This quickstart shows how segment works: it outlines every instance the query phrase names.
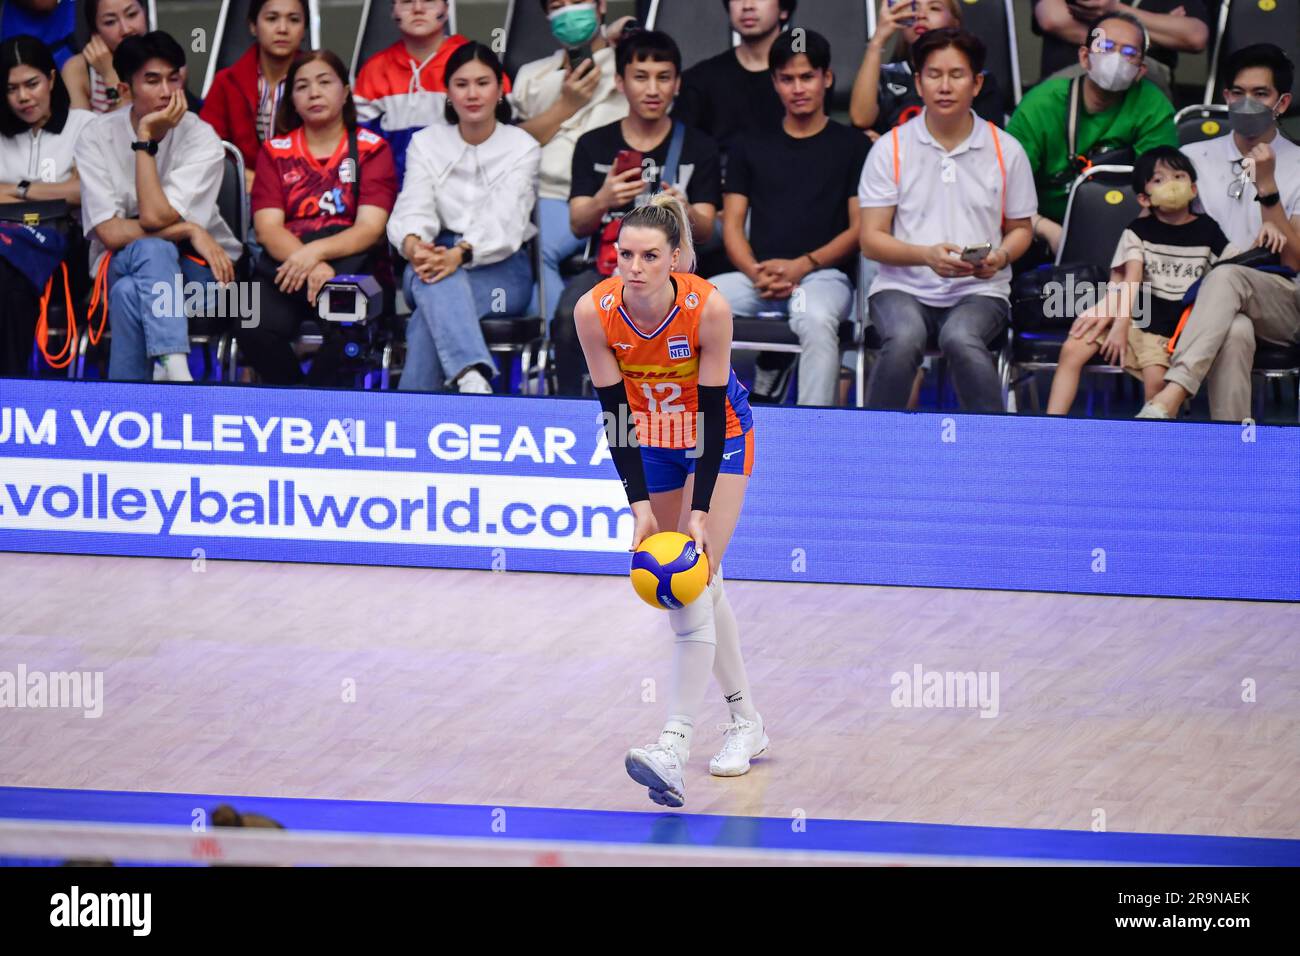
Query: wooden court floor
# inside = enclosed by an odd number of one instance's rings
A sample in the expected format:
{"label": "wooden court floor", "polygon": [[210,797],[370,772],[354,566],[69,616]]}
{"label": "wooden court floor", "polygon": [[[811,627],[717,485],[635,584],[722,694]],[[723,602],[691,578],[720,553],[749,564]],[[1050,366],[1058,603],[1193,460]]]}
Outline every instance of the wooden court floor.
{"label": "wooden court floor", "polygon": [[[103,671],[104,704],[98,720],[69,709],[0,709],[0,785],[657,811],[622,769],[623,753],[656,737],[669,678],[671,639],[666,617],[637,602],[624,578],[209,561],[199,574],[189,560],[0,554],[0,671]],[[768,723],[771,751],[745,778],[713,779],[707,769],[726,709],[711,686],[686,779],[687,812],[1021,827],[1300,838],[1300,605],[977,591],[729,581],[757,705]],[[978,706],[899,706],[903,673],[912,676],[933,672],[997,674],[996,716],[982,717]]]}

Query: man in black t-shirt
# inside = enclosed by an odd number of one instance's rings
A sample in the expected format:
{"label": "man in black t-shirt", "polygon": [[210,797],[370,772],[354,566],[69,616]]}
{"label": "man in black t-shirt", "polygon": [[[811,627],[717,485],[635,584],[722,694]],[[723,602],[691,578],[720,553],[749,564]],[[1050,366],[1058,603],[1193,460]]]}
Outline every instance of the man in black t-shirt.
{"label": "man in black t-shirt", "polygon": [[1077,67],[1077,48],[1086,42],[1088,24],[1101,17],[1124,9],[1141,19],[1152,41],[1146,60],[1148,65],[1148,77],[1172,97],[1172,76],[1177,64],[1179,52],[1198,53],[1205,51],[1209,38],[1209,16],[1206,0],[1035,0],[1033,30],[1043,36],[1041,77],[1045,79],[1062,71]]}
{"label": "man in black t-shirt", "polygon": [[[597,267],[603,254],[612,267],[612,239],[622,215],[647,202],[660,189],[676,193],[686,205],[694,237],[711,236],[721,198],[720,170],[717,145],[709,136],[669,117],[668,111],[680,86],[680,51],[670,36],[657,31],[640,31],[625,37],[616,51],[616,83],[630,105],[626,119],[590,131],[578,139],[573,156],[570,198],[570,228],[576,237],[590,237]],[[585,365],[572,314],[579,299],[611,273],[593,267],[572,278],[562,292],[552,328],[556,358],[556,374],[560,394],[579,395]],[[677,129],[682,139],[675,173],[665,169]],[[616,172],[620,156],[633,164]]]}
{"label": "man in black t-shirt", "polygon": [[[786,113],[779,129],[750,132],[733,144],[724,185],[724,238],[728,256],[736,270],[711,279],[729,302],[735,315],[749,317],[782,312],[800,341],[798,402],[807,405],[832,405],[836,402],[840,363],[838,327],[853,312],[853,286],[841,267],[851,267],[857,248],[858,219],[857,186],[870,144],[862,133],[827,118],[823,102],[832,85],[829,42],[813,30],[798,35],[784,34],[774,42],[770,56],[771,76]],[[745,231],[746,216],[751,216],[748,238]]]}
{"label": "man in black t-shirt", "polygon": [[[696,0],[696,2],[720,2],[728,11],[732,29],[740,38],[740,43],[690,68],[683,75],[681,92],[673,109],[673,117],[712,136],[718,143],[724,177],[730,145],[750,130],[779,128],[785,110],[771,80],[769,57],[771,47],[795,13],[798,0]],[[708,277],[731,269],[722,245],[721,220],[719,216],[714,234],[697,245],[698,273]],[[778,360],[770,363],[773,369],[789,367],[784,353],[772,353],[763,357]]]}
{"label": "man in black t-shirt", "polygon": [[784,117],[784,108],[771,80],[769,58],[771,47],[795,12],[797,0],[716,0],[728,8],[732,29],[740,36],[740,44],[693,66],[683,74],[681,94],[673,110],[673,117],[703,131],[717,140],[725,161],[732,142],[745,132],[760,128],[776,128]]}

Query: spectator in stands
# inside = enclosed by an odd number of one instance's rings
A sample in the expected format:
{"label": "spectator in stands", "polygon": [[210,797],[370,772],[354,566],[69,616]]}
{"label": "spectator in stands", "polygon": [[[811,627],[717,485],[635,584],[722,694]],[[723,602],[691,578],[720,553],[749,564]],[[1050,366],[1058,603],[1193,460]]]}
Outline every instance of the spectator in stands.
{"label": "spectator in stands", "polygon": [[[850,119],[856,127],[866,130],[873,142],[884,132],[919,115],[923,108],[909,61],[910,49],[919,37],[932,30],[962,27],[960,3],[954,0],[882,0],[878,21],[853,87],[850,105]],[[977,114],[1002,126],[1005,121],[1003,98],[994,75],[985,70],[982,84],[974,105]],[[885,51],[896,37],[900,39],[892,61],[884,62]]]}
{"label": "spectator in stands", "polygon": [[836,404],[840,362],[838,325],[853,313],[853,286],[841,267],[848,265],[857,247],[859,211],[854,196],[869,144],[856,130],[828,119],[823,104],[833,84],[830,44],[816,31],[781,34],[770,48],[770,72],[785,112],[779,129],[750,131],[733,142],[724,187],[724,236],[727,253],[735,270],[712,278],[738,316],[756,317],[761,313],[782,313],[800,342],[798,402],[807,405]]}
{"label": "spectator in stands", "polygon": [[[1226,98],[1233,135],[1185,147],[1201,180],[1200,196],[1208,214],[1217,219],[1234,246],[1268,245],[1271,232],[1282,236],[1281,265],[1300,270],[1300,148],[1278,133],[1277,120],[1291,107],[1294,65],[1281,49],[1271,44],[1258,44],[1234,52],[1228,60]],[[1300,286],[1282,276],[1242,266],[1221,265],[1207,275],[1186,325],[1177,342],[1163,390],[1143,408],[1140,417],[1173,418],[1187,399],[1195,395],[1208,375],[1211,418],[1240,422],[1251,415],[1251,372],[1257,339],[1288,346],[1300,340]]]}
{"label": "spectator in stands", "polygon": [[398,387],[404,390],[435,390],[450,382],[462,393],[489,393],[496,368],[481,330],[480,318],[494,314],[517,315],[526,310],[534,281],[526,243],[536,232],[531,220],[542,150],[531,136],[508,123],[511,108],[505,100],[502,64],[488,46],[472,42],[459,46],[446,63],[446,123],[432,124],[410,139],[408,173],[387,228],[388,238],[409,263],[405,280],[406,299],[415,307],[407,326],[407,357]]}
{"label": "spectator in stands", "polygon": [[[1033,169],[1039,198],[1039,213],[1034,220],[1034,235],[1044,239],[1054,253],[1060,245],[1065,208],[1072,183],[1088,162],[1108,154],[1131,166],[1136,156],[1160,145],[1178,146],[1172,104],[1153,83],[1145,79],[1147,36],[1145,27],[1129,12],[1102,17],[1089,27],[1087,44],[1078,48],[1078,59],[1087,75],[1075,78],[1059,77],[1043,81],[1027,93],[1006,128],[1024,148]],[[1071,121],[1077,109],[1077,123]]]}
{"label": "spectator in stands", "polygon": [[[44,200],[64,200],[72,207],[80,206],[80,183],[73,156],[77,136],[94,115],[87,111],[70,109],[68,94],[48,47],[35,37],[19,35],[0,42],[0,75],[8,92],[0,104],[0,204]],[[25,259],[7,254],[15,244],[0,244],[0,288],[5,289],[0,301],[0,376],[25,374],[31,357],[41,295],[47,277],[32,273]],[[78,270],[85,272],[84,247],[78,242],[74,247],[84,254]],[[64,260],[72,263],[71,248],[65,251]]]}
{"label": "spectator in stands", "polygon": [[[1176,332],[1183,310],[1183,296],[1215,262],[1238,254],[1212,218],[1192,212],[1191,206],[1197,194],[1195,167],[1184,154],[1174,147],[1158,147],[1138,157],[1131,182],[1144,213],[1123,232],[1112,262],[1111,290],[1106,300],[1079,315],[1062,347],[1047,409],[1048,414],[1067,414],[1074,403],[1082,367],[1100,351],[1108,364],[1120,366],[1143,381],[1147,401],[1160,392],[1169,363],[1168,344]],[[1279,233],[1271,238],[1279,247],[1283,239]]]}
{"label": "spectator in stands", "polygon": [[1025,151],[1014,138],[976,116],[972,109],[981,81],[986,49],[978,38],[961,30],[926,32],[913,47],[913,64],[925,108],[918,120],[896,127],[874,145],[863,172],[859,193],[862,212],[862,253],[881,264],[870,294],[870,314],[883,343],[868,389],[867,402],[871,408],[905,408],[930,337],[935,334],[950,367],[961,408],[970,411],[1002,411],[1001,389],[990,347],[1003,335],[1009,311],[1010,266],[1031,244],[1030,218],[1037,207],[1033,176]]}
{"label": "spectator in stands", "polygon": [[0,41],[23,35],[33,36],[45,44],[52,52],[56,65],[60,69],[73,55],[73,44],[75,40],[75,0],[9,0],[0,11]]}
{"label": "spectator in stands", "polygon": [[82,9],[91,35],[82,51],[69,59],[62,68],[63,79],[68,88],[72,107],[102,113],[116,109],[125,104],[122,82],[114,70],[113,57],[118,46],[125,37],[142,35],[150,29],[142,0],[82,0]]}
{"label": "spectator in stands", "polygon": [[674,118],[711,136],[718,144],[724,162],[732,141],[753,129],[775,129],[783,120],[785,111],[772,80],[769,57],[773,43],[787,26],[797,7],[797,0],[719,0],[728,9],[732,30],[740,36],[740,44],[695,65],[683,73],[681,92],[673,109]]}
{"label": "spectator in stands", "polygon": [[[574,321],[574,309],[581,297],[614,272],[617,262],[615,243],[620,219],[662,189],[672,192],[685,202],[694,236],[711,236],[721,196],[718,151],[714,140],[667,115],[680,84],[681,53],[672,37],[658,31],[636,31],[625,37],[616,50],[617,88],[625,96],[631,110],[625,119],[588,132],[578,140],[573,155],[569,226],[576,237],[594,236],[596,265],[569,280],[557,307],[553,327],[559,393],[579,395],[585,364]],[[675,172],[668,168],[675,135],[682,137]]]}
{"label": "spectator in stands", "polygon": [[384,238],[387,221],[398,192],[391,150],[381,136],[360,128],[344,65],[331,50],[315,50],[299,55],[289,72],[276,117],[276,136],[262,144],[251,200],[256,236],[265,253],[257,261],[255,276],[260,284],[260,319],[254,327],[237,329],[240,347],[265,384],[326,386],[338,384],[343,342],[339,330],[331,323],[324,323],[324,340],[305,378],[292,346],[302,320],[314,317],[317,297],[323,285],[337,274],[365,273],[392,284]]}
{"label": "spectator in stands", "polygon": [[[358,115],[362,125],[383,136],[392,148],[400,186],[403,182],[407,146],[412,136],[429,124],[443,122],[447,92],[444,79],[449,58],[469,41],[465,36],[448,33],[448,5],[446,0],[392,0],[392,14],[402,38],[369,59],[358,71],[355,90]],[[505,91],[510,92],[509,78],[504,78]]]}
{"label": "spectator in stands", "polygon": [[619,120],[628,114],[628,103],[616,84],[614,50],[630,17],[619,20],[605,29],[606,0],[537,0],[548,13],[552,35],[561,48],[549,57],[525,64],[517,72],[511,97],[517,122],[542,145],[538,209],[546,300],[538,305],[548,320],[553,316],[564,285],[559,269],[560,263],[579,252],[585,243],[569,231],[569,199],[573,154],[578,138],[589,131]]}
{"label": "spectator in stands", "polygon": [[1145,27],[1152,41],[1147,56],[1147,77],[1172,99],[1173,72],[1176,68],[1179,52],[1202,53],[1209,42],[1209,17],[1205,0],[1037,0],[1034,7],[1033,29],[1043,36],[1041,75],[1045,79],[1064,71],[1078,71],[1077,48],[1087,40],[1089,23],[1100,17],[1124,11],[1131,12]]}
{"label": "spectator in stands", "polygon": [[173,289],[178,282],[231,282],[240,245],[216,207],[224,166],[223,148],[214,130],[187,109],[183,83],[184,51],[170,35],[156,31],[123,38],[113,55],[113,70],[129,93],[129,107],[100,115],[85,127],[73,151],[81,182],[83,226],[93,237],[91,244],[92,272],[96,277],[96,297],[92,299],[91,322],[101,297],[113,332],[108,377],[119,379],[189,381],[187,320],[181,302],[151,294],[156,285]]}
{"label": "spectator in stands", "polygon": [[215,129],[220,138],[234,144],[243,155],[247,188],[251,191],[261,144],[274,134],[275,115],[284,90],[285,79],[302,44],[310,14],[306,0],[252,0],[248,8],[249,31],[256,40],[233,65],[216,72],[200,116]]}

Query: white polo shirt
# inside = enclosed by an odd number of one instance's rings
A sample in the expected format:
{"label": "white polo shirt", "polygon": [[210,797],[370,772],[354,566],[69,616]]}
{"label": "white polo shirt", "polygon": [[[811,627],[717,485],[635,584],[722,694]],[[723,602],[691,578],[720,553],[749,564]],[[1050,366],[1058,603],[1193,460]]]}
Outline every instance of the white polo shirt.
{"label": "white polo shirt", "polygon": [[[218,212],[217,199],[224,169],[224,155],[221,142],[213,128],[192,112],[186,112],[179,124],[163,137],[155,158],[164,195],[183,220],[204,227],[233,260],[237,258],[242,247]],[[139,209],[135,180],[135,155],[130,144],[138,139],[130,121],[130,107],[96,116],[83,130],[73,153],[81,180],[83,228],[91,239],[91,275],[95,274],[106,248],[90,230],[113,218],[138,218]]]}
{"label": "white polo shirt", "polygon": [[[925,246],[948,243],[964,246],[989,243],[996,249],[1003,239],[1003,175],[996,146],[1000,145],[1006,176],[1006,219],[1030,218],[1037,210],[1037,196],[1029,161],[1018,140],[972,113],[975,125],[969,138],[948,153],[926,128],[926,111],[897,129],[899,179],[895,181],[895,137],[890,133],[881,136],[869,154],[859,184],[859,203],[862,208],[896,207],[892,234],[903,242]],[[926,305],[945,308],[972,294],[1009,299],[1011,272],[1009,267],[986,280],[973,277],[943,278],[927,266],[903,267],[881,264],[870,293],[896,289],[913,295]]]}
{"label": "white polo shirt", "polygon": [[[1231,199],[1228,194],[1229,185],[1240,177],[1242,154],[1232,133],[1217,138],[1184,146],[1181,150],[1192,162],[1196,170],[1198,195],[1207,215],[1214,219],[1230,242],[1242,251],[1252,247],[1262,227],[1262,210],[1256,199],[1257,193],[1254,183],[1248,181],[1240,199]],[[1275,174],[1283,208],[1288,219],[1300,215],[1300,147],[1288,140],[1279,132],[1270,144],[1277,157]]]}
{"label": "white polo shirt", "polygon": [[15,183],[25,179],[34,182],[58,183],[66,181],[71,175],[74,167],[74,149],[76,141],[83,128],[94,119],[95,114],[87,110],[69,109],[61,129],[54,131],[47,126],[42,129],[29,129],[14,136],[0,136],[0,182]]}

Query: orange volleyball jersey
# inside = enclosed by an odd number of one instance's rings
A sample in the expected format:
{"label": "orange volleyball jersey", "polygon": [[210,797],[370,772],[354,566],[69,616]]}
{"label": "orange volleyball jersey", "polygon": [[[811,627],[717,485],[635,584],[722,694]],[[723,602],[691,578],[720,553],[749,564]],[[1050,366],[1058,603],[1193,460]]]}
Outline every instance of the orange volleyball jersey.
{"label": "orange volleyball jersey", "polygon": [[[636,327],[622,305],[623,280],[616,275],[601,282],[590,293],[606,335],[607,342],[616,355],[625,383],[629,408],[637,429],[638,442],[646,446],[670,448],[692,448],[696,445],[697,392],[699,365],[699,326],[706,302],[717,291],[710,282],[693,274],[672,273],[677,293],[672,309],[655,330],[647,333]],[[753,426],[747,391],[731,370],[728,380],[725,437],[730,438],[743,434]]]}

